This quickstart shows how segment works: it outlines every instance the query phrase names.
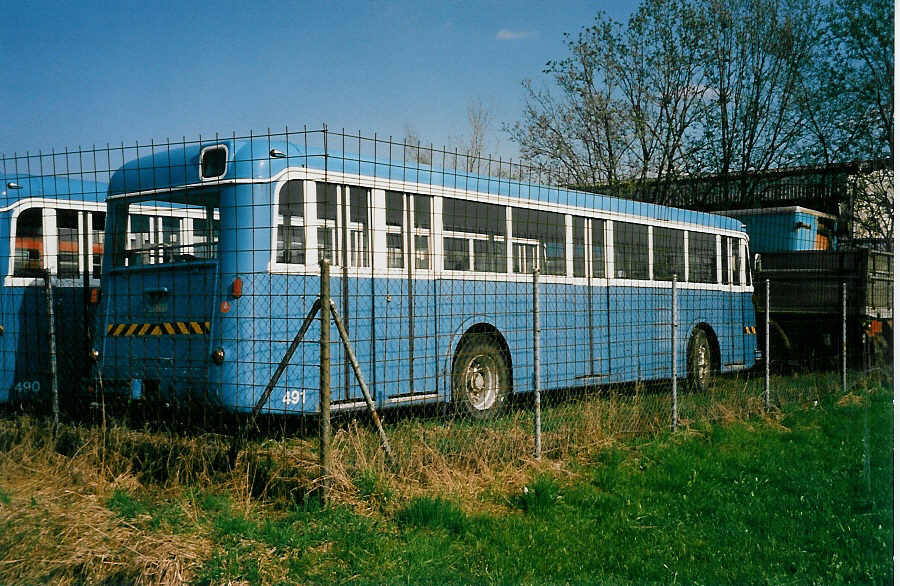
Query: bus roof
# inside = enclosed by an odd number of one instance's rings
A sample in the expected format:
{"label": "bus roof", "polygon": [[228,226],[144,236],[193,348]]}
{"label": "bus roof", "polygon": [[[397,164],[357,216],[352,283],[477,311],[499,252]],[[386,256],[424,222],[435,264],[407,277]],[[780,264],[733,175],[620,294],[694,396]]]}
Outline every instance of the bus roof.
{"label": "bus roof", "polygon": [[[682,222],[724,229],[741,230],[742,222],[725,216],[641,202],[563,188],[524,183],[496,177],[486,177],[457,170],[412,163],[401,164],[328,150],[327,154],[321,149],[305,149],[301,146],[284,140],[276,141],[266,137],[257,139],[226,139],[186,145],[155,147],[151,153],[128,162],[117,170],[110,179],[109,196],[145,191],[201,185],[200,159],[203,149],[223,144],[228,150],[225,174],[216,180],[223,182],[235,180],[267,180],[289,167],[299,167],[422,184],[502,196],[518,197],[523,199],[576,206],[658,220]],[[273,149],[280,152],[278,157],[269,156]]]}
{"label": "bus roof", "polygon": [[0,185],[0,208],[7,208],[19,201],[28,198],[41,198],[102,203],[105,199],[108,186],[104,183],[84,180],[77,176],[55,175],[18,175],[0,174],[2,181]]}

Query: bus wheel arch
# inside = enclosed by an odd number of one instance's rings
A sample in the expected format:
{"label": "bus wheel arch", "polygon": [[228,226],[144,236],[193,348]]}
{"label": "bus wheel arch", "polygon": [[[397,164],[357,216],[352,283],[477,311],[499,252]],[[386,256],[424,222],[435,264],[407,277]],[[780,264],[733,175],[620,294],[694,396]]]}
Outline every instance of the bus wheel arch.
{"label": "bus wheel arch", "polygon": [[688,339],[686,350],[686,358],[688,389],[692,391],[706,391],[713,377],[720,371],[721,361],[721,352],[718,338],[713,329],[708,323],[702,322],[694,326]]}
{"label": "bus wheel arch", "polygon": [[460,337],[456,344],[451,362],[450,377],[451,400],[455,409],[462,413],[477,419],[487,419],[495,416],[504,410],[512,394],[512,364],[510,351],[504,336],[493,326],[487,323],[478,323],[468,328]]}

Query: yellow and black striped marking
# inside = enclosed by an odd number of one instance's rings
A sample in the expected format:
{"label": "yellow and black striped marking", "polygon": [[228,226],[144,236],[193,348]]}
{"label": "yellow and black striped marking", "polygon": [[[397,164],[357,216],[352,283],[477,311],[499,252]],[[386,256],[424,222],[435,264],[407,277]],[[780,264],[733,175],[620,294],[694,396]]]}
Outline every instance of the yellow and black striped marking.
{"label": "yellow and black striped marking", "polygon": [[744,329],[744,333],[747,334],[756,335],[756,330],[755,326],[745,326]]}
{"label": "yellow and black striped marking", "polygon": [[106,329],[106,335],[114,337],[129,337],[175,335],[205,335],[210,333],[210,322],[186,321],[188,322],[135,323],[109,324]]}

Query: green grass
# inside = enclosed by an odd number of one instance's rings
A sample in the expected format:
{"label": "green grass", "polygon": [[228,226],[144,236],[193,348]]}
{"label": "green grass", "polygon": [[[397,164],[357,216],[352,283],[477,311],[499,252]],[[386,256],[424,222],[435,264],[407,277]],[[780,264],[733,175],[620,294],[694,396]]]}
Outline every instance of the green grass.
{"label": "green grass", "polygon": [[442,529],[453,534],[461,534],[467,525],[467,517],[456,504],[439,497],[416,497],[410,501],[406,507],[400,510],[396,516],[396,522],[402,528]]}
{"label": "green grass", "polygon": [[[207,540],[206,552],[187,575],[197,584],[244,582],[251,584],[356,582],[363,583],[892,583],[893,413],[891,383],[865,384],[847,397],[838,393],[834,376],[812,375],[780,379],[776,401],[782,408],[772,417],[750,416],[711,396],[691,395],[684,400],[686,412],[721,414],[713,424],[698,415],[683,431],[634,434],[549,456],[531,472],[502,476],[503,481],[474,492],[438,486],[406,492],[402,478],[388,470],[352,469],[345,490],[350,503],[323,507],[313,492],[292,500],[279,497],[269,483],[257,490],[256,472],[248,472],[244,492],[209,481],[162,487],[150,485],[112,491],[102,502],[121,524],[165,538],[169,535]],[[547,408],[548,420],[562,422],[560,413],[587,414],[579,404],[571,401]],[[469,421],[450,428],[451,444],[486,430]],[[258,471],[268,467],[285,476],[290,471],[262,458],[251,461]],[[0,506],[17,500],[16,494],[0,490]],[[509,425],[522,426],[525,416],[512,414]],[[428,431],[434,424],[414,421],[409,425]],[[748,393],[739,387],[717,393]]]}
{"label": "green grass", "polygon": [[[441,497],[414,497],[390,516],[370,519],[344,508],[295,513],[282,520],[248,526],[249,520],[233,521],[228,531],[284,552],[290,580],[304,581],[533,583],[554,582],[611,583],[631,582],[724,583],[889,583],[892,579],[892,404],[886,389],[855,404],[825,396],[814,409],[787,412],[779,425],[765,420],[711,425],[689,434],[666,434],[642,443],[597,452],[587,463],[573,464],[571,476],[536,475],[527,485],[508,495],[506,512],[465,514],[456,503]],[[214,580],[240,577],[254,583],[258,578],[253,567],[237,564],[239,550],[227,549],[210,561],[217,569]],[[377,483],[371,478],[356,482],[361,493],[371,493]]]}

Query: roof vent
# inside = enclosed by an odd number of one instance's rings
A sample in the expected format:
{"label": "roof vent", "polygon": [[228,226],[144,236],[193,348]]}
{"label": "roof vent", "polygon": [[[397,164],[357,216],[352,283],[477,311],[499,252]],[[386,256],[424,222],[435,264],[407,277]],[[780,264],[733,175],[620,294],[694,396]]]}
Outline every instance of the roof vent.
{"label": "roof vent", "polygon": [[200,162],[200,175],[202,180],[218,179],[222,178],[226,173],[227,167],[227,157],[228,153],[226,145],[216,145],[207,147],[201,151]]}

